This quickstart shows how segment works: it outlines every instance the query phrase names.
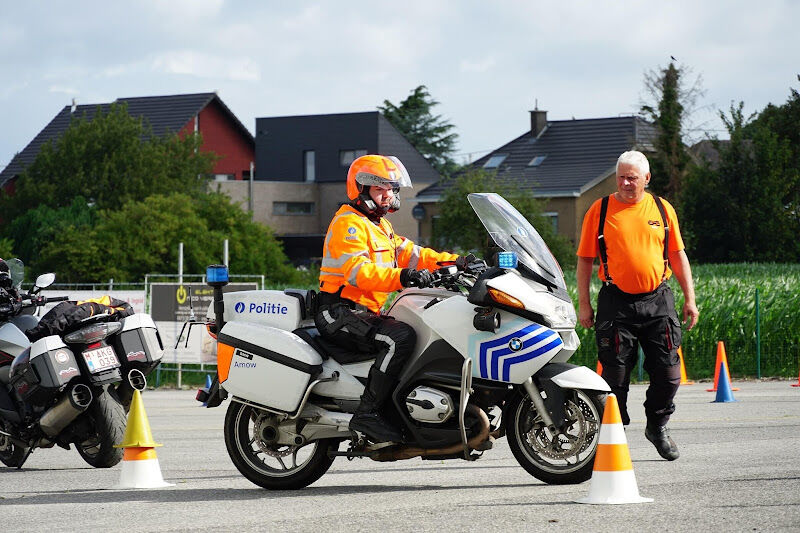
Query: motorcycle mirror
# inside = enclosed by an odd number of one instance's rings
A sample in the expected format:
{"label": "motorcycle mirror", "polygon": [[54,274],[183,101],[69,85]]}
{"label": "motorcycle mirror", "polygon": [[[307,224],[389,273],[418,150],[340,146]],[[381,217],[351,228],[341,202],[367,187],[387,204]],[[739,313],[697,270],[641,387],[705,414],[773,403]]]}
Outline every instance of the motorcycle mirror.
{"label": "motorcycle mirror", "polygon": [[44,288],[50,286],[55,280],[55,273],[46,273],[37,277],[35,284],[35,288]]}

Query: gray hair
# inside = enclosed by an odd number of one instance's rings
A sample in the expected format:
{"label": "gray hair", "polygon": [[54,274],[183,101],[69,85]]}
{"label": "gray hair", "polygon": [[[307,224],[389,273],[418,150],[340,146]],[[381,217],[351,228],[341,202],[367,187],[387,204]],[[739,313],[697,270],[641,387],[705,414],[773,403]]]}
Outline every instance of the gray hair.
{"label": "gray hair", "polygon": [[644,176],[650,172],[650,167],[648,159],[642,152],[636,151],[626,151],[619,156],[616,165],[616,172],[619,173],[619,166],[622,164],[628,164],[637,167]]}

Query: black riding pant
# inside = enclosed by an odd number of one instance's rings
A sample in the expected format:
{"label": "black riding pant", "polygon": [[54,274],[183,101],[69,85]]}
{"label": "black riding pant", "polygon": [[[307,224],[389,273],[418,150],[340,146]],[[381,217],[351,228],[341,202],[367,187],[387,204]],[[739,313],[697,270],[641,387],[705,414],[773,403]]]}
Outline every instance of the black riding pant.
{"label": "black riding pant", "polygon": [[644,354],[644,369],[651,379],[644,404],[648,424],[664,426],[675,409],[673,401],[680,383],[680,362],[677,350],[681,343],[682,334],[672,291],[666,283],[662,283],[654,292],[639,294],[628,294],[611,285],[604,285],[599,292],[595,328],[599,360],[603,366],[602,376],[618,399],[623,424],[627,425],[630,421],[627,409],[627,400],[631,372],[637,362],[639,344]]}
{"label": "black riding pant", "polygon": [[377,315],[368,311],[355,310],[344,304],[339,303],[328,306],[321,306],[315,316],[315,324],[323,337],[350,351],[375,355],[376,359],[372,367],[387,375],[397,377],[414,348],[416,341],[416,333],[410,325],[385,316]]}

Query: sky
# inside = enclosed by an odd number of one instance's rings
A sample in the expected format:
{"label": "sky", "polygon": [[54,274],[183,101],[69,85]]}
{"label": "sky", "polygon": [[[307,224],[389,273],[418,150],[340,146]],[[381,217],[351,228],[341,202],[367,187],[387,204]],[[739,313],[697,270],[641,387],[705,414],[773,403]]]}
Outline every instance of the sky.
{"label": "sky", "polygon": [[459,138],[455,160],[467,163],[530,130],[530,110],[537,106],[552,120],[599,118],[635,114],[643,103],[653,102],[644,84],[646,74],[666,67],[674,57],[687,85],[703,88],[687,121],[689,140],[726,135],[718,113],[743,100],[746,113],[757,112],[770,103],[781,105],[800,84],[800,31],[800,2],[775,0],[639,1],[483,1],[429,0],[381,1],[171,0],[5,2],[0,15],[0,168],[4,168],[65,105],[108,103],[117,98],[194,93],[214,91],[252,132],[259,117],[373,111],[386,100],[399,105],[418,85],[425,85],[438,104],[433,111],[453,125]]}

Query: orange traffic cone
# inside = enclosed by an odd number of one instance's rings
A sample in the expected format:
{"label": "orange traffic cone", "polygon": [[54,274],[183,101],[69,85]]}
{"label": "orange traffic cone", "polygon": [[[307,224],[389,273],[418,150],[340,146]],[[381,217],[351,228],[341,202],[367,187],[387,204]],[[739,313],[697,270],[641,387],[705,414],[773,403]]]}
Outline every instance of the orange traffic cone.
{"label": "orange traffic cone", "polygon": [[122,443],[116,446],[124,449],[120,482],[114,489],[141,488],[160,488],[174,485],[163,480],[158,461],[154,448],[161,445],[154,442],[145,411],[140,391],[134,390],[126,428]]}
{"label": "orange traffic cone", "polygon": [[599,442],[595,458],[589,493],[587,497],[576,500],[577,503],[600,504],[652,503],[653,499],[640,497],[616,396],[612,393],[607,396],[599,437]]}
{"label": "orange traffic cone", "polygon": [[596,373],[601,376],[602,376],[603,367],[600,361],[598,360],[596,369]]}
{"label": "orange traffic cone", "polygon": [[[708,392],[716,392],[718,387],[720,368],[723,361],[725,364],[725,368],[729,368],[723,341],[718,341],[717,348],[717,353],[715,366],[715,370],[714,387],[711,389],[707,389]],[[736,391],[740,390],[737,388],[733,388],[730,390]]]}
{"label": "orange traffic cone", "polygon": [[688,380],[686,371],[685,366],[684,358],[683,356],[681,347],[678,347],[677,351],[680,359],[680,370],[681,378],[680,385],[691,385],[695,382]]}

